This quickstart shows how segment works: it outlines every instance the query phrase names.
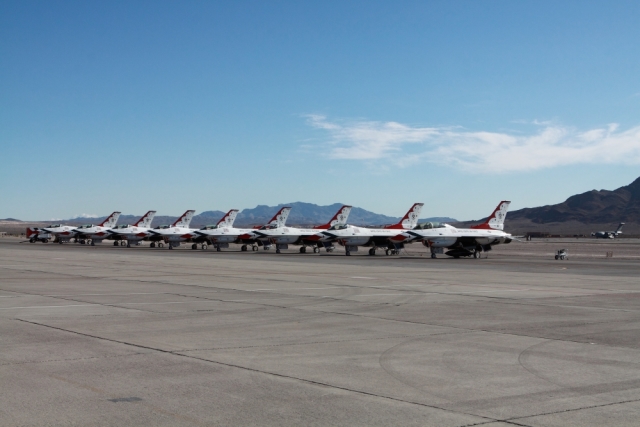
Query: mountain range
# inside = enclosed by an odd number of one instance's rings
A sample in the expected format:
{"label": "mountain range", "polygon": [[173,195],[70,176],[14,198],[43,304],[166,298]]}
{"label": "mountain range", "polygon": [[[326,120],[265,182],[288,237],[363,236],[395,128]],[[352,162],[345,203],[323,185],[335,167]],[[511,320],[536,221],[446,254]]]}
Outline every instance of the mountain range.
{"label": "mountain range", "polygon": [[[260,205],[251,209],[244,209],[238,214],[234,225],[238,227],[246,227],[264,224],[271,219],[280,208],[287,206],[293,207],[287,220],[287,224],[293,226],[307,226],[318,225],[327,223],[343,204],[339,203],[323,206],[302,202],[294,202],[274,206]],[[375,213],[358,207],[353,207],[349,217],[349,224],[366,226],[390,224],[399,222],[400,217],[393,217]],[[198,227],[210,224],[215,224],[226,212],[215,210],[201,212],[194,216],[191,223],[191,227]],[[75,223],[99,223],[107,217],[103,216],[94,218],[83,217],[70,219],[62,222]],[[178,218],[173,216],[157,216],[153,220],[152,226],[172,223]],[[456,219],[447,217],[432,217],[419,220],[422,222],[456,222]],[[139,219],[140,215],[121,215],[118,224],[133,223]]]}
{"label": "mountain range", "polygon": [[[554,234],[589,234],[594,231],[615,229],[619,222],[626,222],[623,231],[624,235],[640,235],[640,177],[630,184],[614,190],[593,190],[572,196],[561,203],[517,210],[508,212],[505,224],[505,230],[519,235],[534,232],[540,232]],[[283,206],[293,207],[286,224],[294,226],[303,226],[325,224],[343,204],[337,203],[325,206],[301,202],[296,202],[274,206],[260,205],[254,208],[241,211],[236,220],[236,226],[245,227],[264,224]],[[355,206],[350,213],[349,224],[368,226],[375,226],[396,223],[400,218],[375,213]],[[211,209],[194,216],[191,225],[195,227],[216,223],[226,212]],[[453,218],[443,217],[432,217],[419,220],[422,222],[446,222],[458,226],[466,226],[480,222],[485,219],[460,222]],[[88,218],[81,217],[59,222],[75,225],[100,222],[106,217]],[[152,225],[171,224],[178,217],[168,216],[156,216]],[[121,215],[118,224],[135,222],[140,215]],[[17,227],[23,227],[20,221],[12,218],[1,220],[5,229],[11,222]]]}

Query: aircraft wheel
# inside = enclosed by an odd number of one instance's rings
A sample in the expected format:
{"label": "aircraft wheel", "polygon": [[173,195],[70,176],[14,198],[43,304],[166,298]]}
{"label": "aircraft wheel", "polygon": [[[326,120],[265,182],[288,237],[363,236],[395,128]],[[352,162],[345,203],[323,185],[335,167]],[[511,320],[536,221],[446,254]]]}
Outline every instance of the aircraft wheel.
{"label": "aircraft wheel", "polygon": [[121,247],[122,246],[129,246],[127,242],[128,241],[122,240],[120,242]]}
{"label": "aircraft wheel", "polygon": [[158,248],[163,248],[164,246],[164,244],[162,243],[158,243]]}
{"label": "aircraft wheel", "polygon": [[131,246],[130,244],[128,240],[126,246],[128,248],[132,247]]}
{"label": "aircraft wheel", "polygon": [[370,250],[369,248],[369,255],[371,256],[375,256],[376,250],[375,252],[375,248],[371,248]]}
{"label": "aircraft wheel", "polygon": [[221,252],[221,248],[218,246],[217,245],[216,250],[217,252]]}
{"label": "aircraft wheel", "polygon": [[61,244],[63,243],[62,240],[59,240],[58,243]]}
{"label": "aircraft wheel", "polygon": [[319,248],[318,247],[314,247],[313,250],[314,253],[318,253],[319,252]]}
{"label": "aircraft wheel", "polygon": [[276,253],[279,254],[281,253],[281,250],[280,249],[276,249]]}
{"label": "aircraft wheel", "polygon": [[151,242],[150,245],[151,248],[155,248],[156,245],[155,242]]}
{"label": "aircraft wheel", "polygon": [[385,255],[388,256],[390,255],[390,250],[388,249],[385,250]]}
{"label": "aircraft wheel", "polygon": [[302,254],[306,253],[306,247],[302,246],[302,248],[301,246],[299,252]]}
{"label": "aircraft wheel", "polygon": [[191,248],[193,249],[191,250],[196,250],[197,248],[197,244],[193,243]]}
{"label": "aircraft wheel", "polygon": [[252,246],[252,250],[255,251],[259,250],[258,249],[258,247],[256,246]]}
{"label": "aircraft wheel", "polygon": [[435,253],[431,253],[431,257],[432,259],[436,259],[437,258]]}
{"label": "aircraft wheel", "polygon": [[350,256],[351,254],[349,250],[346,250],[345,254],[347,255],[345,256]]}
{"label": "aircraft wheel", "polygon": [[555,255],[555,260],[558,260],[559,258],[559,256],[557,255]]}
{"label": "aircraft wheel", "polygon": [[48,243],[49,239],[45,239],[47,238],[43,239],[42,238],[42,243]]}
{"label": "aircraft wheel", "polygon": [[29,241],[31,243],[35,243],[35,239],[34,238],[30,238]]}
{"label": "aircraft wheel", "polygon": [[169,250],[173,250],[173,246],[170,242],[168,248]]}
{"label": "aircraft wheel", "polygon": [[202,244],[202,247],[201,245],[202,250],[206,250],[208,248],[207,244]]}
{"label": "aircraft wheel", "polygon": [[241,251],[246,251],[248,250],[247,245],[242,245],[241,247]]}

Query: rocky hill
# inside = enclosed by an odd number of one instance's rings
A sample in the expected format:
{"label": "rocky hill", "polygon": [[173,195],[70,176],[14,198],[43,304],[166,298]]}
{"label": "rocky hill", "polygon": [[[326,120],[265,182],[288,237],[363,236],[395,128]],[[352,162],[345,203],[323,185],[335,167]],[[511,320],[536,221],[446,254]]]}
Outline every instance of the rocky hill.
{"label": "rocky hill", "polygon": [[606,190],[593,190],[569,197],[565,202],[554,205],[550,205],[534,208],[527,208],[509,212],[507,217],[509,221],[526,219],[538,224],[575,221],[588,224],[625,222],[640,223],[640,177],[632,183],[612,191]]}
{"label": "rocky hill", "polygon": [[[630,184],[614,190],[593,190],[572,196],[562,203],[532,208],[526,208],[508,212],[505,224],[505,230],[517,234],[535,233],[569,235],[589,235],[594,231],[602,231],[615,230],[620,221],[626,223],[623,229],[624,236],[640,235],[640,177]],[[467,226],[473,222],[467,221],[456,225]],[[482,222],[481,219],[472,223]]]}

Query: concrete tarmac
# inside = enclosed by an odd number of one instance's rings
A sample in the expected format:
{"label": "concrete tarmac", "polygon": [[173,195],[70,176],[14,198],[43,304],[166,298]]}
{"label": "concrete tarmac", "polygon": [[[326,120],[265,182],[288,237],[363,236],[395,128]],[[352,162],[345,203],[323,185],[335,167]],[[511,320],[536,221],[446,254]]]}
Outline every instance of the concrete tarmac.
{"label": "concrete tarmac", "polygon": [[594,253],[574,244],[569,261],[554,261],[552,249],[566,242],[507,244],[482,259],[428,259],[425,248],[415,245],[398,257],[355,255],[347,258],[339,248],[334,254],[252,252],[149,248],[18,243],[16,239],[1,239],[0,244],[0,426],[113,426],[136,425],[171,426],[390,426],[640,426],[640,279],[639,242],[618,250],[614,241],[614,258],[607,258],[599,246]]}

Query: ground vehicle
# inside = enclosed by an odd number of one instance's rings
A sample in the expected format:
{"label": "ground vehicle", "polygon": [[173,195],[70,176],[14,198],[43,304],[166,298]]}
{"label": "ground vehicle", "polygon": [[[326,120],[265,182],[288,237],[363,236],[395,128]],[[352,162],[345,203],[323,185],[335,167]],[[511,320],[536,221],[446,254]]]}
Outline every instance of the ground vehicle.
{"label": "ground vehicle", "polygon": [[558,250],[555,256],[555,260],[568,260],[568,251],[565,249],[561,249],[559,250]]}
{"label": "ground vehicle", "polygon": [[28,227],[26,230],[26,236],[29,240],[30,244],[39,241],[43,243],[47,243],[52,236],[51,233],[47,232],[40,228],[34,227],[35,228]]}

